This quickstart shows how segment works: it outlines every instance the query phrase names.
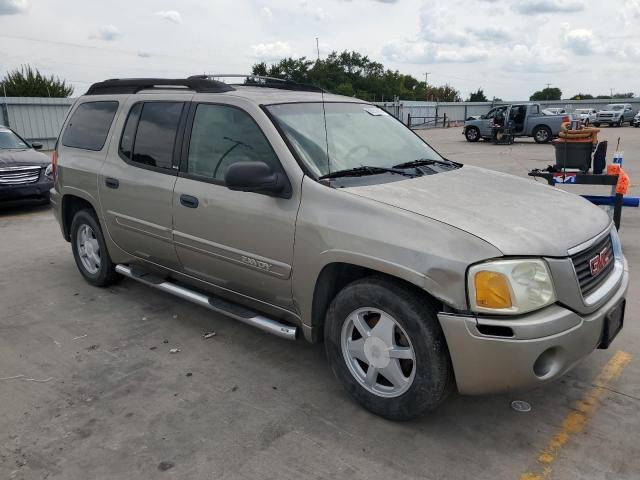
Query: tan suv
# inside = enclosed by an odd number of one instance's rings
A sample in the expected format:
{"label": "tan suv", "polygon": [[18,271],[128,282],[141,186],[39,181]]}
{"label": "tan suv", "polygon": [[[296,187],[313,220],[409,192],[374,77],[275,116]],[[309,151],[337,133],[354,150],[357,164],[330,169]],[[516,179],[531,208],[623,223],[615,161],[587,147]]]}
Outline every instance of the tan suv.
{"label": "tan suv", "polygon": [[596,348],[606,348],[622,326],[628,275],[618,236],[605,213],[581,198],[528,180],[448,161],[385,111],[357,99],[331,95],[313,87],[258,77],[247,78],[242,85],[225,84],[205,76],[176,80],[156,79],[110,80],[93,85],[72,107],[56,146],[53,207],[82,276],[93,285],[106,286],[124,275],[287,339],[294,339],[299,329],[309,342],[324,340],[331,368],[350,394],[369,410],[391,419],[408,419],[436,407],[454,387],[468,395],[538,384],[558,377]]}

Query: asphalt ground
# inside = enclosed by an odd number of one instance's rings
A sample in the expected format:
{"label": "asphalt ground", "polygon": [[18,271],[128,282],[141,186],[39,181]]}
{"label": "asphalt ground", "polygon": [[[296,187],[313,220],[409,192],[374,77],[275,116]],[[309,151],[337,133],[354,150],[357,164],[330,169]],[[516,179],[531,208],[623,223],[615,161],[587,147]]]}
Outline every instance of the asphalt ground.
{"label": "asphalt ground", "polygon": [[[406,479],[639,479],[640,473],[640,306],[639,301],[640,209],[624,209],[620,238],[632,272],[624,329],[608,350],[597,350],[563,378],[545,386],[498,395],[469,397],[453,394],[437,412],[411,422],[395,423],[370,415],[350,399],[335,380],[325,360],[323,346],[282,340],[127,279],[107,290],[89,286],[76,270],[69,244],[64,241],[48,207],[25,204],[0,206],[0,479],[126,479],[167,478],[206,479]],[[467,143],[457,128],[420,132],[436,149],[453,160],[523,176],[529,169],[553,164],[553,147],[522,140],[511,146]],[[601,135],[613,142],[622,136],[626,170],[631,177],[631,195],[640,196],[640,128],[604,128]],[[608,194],[608,187],[563,187],[581,193]],[[529,402],[532,411],[519,413],[509,406],[514,399]],[[202,335],[212,330],[218,335],[205,340]]]}

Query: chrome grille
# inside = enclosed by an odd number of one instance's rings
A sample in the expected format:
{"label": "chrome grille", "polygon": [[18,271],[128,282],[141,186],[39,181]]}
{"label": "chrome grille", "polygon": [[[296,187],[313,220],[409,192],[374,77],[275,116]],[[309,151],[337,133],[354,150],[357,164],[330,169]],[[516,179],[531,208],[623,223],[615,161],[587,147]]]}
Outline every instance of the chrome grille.
{"label": "chrome grille", "polygon": [[38,166],[22,166],[20,167],[8,167],[0,168],[0,185],[19,185],[35,183],[38,181],[42,167]]}
{"label": "chrome grille", "polygon": [[[599,241],[585,250],[575,254],[571,257],[582,293],[585,297],[598,288],[607,278],[614,268],[614,254],[612,246],[611,236],[609,233]],[[608,255],[609,261],[598,274],[592,275],[591,270],[590,261],[605,250],[608,251]]]}

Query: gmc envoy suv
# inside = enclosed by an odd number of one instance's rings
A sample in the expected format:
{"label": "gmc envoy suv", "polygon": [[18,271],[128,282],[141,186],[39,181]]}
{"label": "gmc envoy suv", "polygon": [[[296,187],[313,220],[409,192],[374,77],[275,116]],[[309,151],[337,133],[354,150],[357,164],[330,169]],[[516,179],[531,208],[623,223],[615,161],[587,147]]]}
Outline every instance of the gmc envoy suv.
{"label": "gmc envoy suv", "polygon": [[64,238],[70,242],[78,270],[89,283],[102,288],[125,276],[284,338],[295,339],[299,332],[310,342],[324,341],[327,358],[337,378],[354,398],[373,413],[395,420],[412,418],[438,406],[455,387],[461,394],[480,394],[539,384],[559,377],[596,348],[606,348],[622,327],[629,273],[617,233],[605,212],[578,196],[520,178],[454,162],[442,157],[408,128],[380,108],[357,99],[328,94],[319,88],[253,76],[237,86],[201,76],[184,79],[119,79],[96,83],[72,106],[59,137],[53,159],[55,181],[50,195]]}

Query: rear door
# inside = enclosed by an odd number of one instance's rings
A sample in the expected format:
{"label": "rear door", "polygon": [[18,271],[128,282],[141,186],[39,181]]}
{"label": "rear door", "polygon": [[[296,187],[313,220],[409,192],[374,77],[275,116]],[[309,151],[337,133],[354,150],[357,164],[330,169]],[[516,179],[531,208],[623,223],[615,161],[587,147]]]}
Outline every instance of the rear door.
{"label": "rear door", "polygon": [[173,200],[175,246],[184,271],[188,274],[223,288],[266,303],[288,309],[292,309],[291,276],[296,217],[300,200],[298,187],[292,188],[291,198],[278,198],[250,192],[234,191],[227,188],[224,181],[226,171],[231,164],[244,161],[260,161],[266,163],[275,171],[285,172],[274,149],[255,118],[267,124],[267,117],[256,105],[240,105],[205,103],[194,104],[187,127],[180,175],[176,183]]}
{"label": "rear door", "polygon": [[123,133],[112,141],[109,154],[98,180],[100,197],[108,231],[115,243],[126,252],[154,263],[171,268],[180,268],[172,237],[172,202],[178,167],[181,137],[191,95],[179,94],[163,95],[161,102],[155,94],[138,94],[131,97],[121,123],[121,128],[115,131]]}

